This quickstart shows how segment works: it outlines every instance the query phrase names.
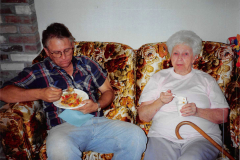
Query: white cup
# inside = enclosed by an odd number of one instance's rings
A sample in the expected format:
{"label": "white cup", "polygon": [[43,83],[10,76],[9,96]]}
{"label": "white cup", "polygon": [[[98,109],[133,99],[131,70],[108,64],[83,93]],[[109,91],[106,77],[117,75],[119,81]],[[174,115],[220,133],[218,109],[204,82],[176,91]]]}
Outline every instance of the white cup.
{"label": "white cup", "polygon": [[182,113],[179,111],[182,109],[182,105],[183,107],[186,103],[187,105],[187,101],[186,97],[176,96],[174,97],[178,99],[177,100],[176,103],[179,116],[182,116]]}

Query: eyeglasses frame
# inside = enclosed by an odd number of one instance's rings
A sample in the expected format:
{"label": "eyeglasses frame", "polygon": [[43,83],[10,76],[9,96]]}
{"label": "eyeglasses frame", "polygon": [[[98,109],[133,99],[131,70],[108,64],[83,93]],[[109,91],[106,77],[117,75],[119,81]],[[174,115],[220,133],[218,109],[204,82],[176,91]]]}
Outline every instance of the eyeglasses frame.
{"label": "eyeglasses frame", "polygon": [[[47,48],[47,49],[50,53],[51,55],[52,53],[53,57],[57,58],[61,58],[63,53],[64,53],[66,57],[67,56],[71,55],[69,54],[69,55],[67,54],[66,54],[66,50],[70,49],[70,50],[69,53],[71,52],[70,51],[73,51],[74,51],[74,48],[68,48],[63,51],[55,51],[59,53],[55,53],[51,51]],[[56,54],[60,55],[61,56],[56,56]]]}

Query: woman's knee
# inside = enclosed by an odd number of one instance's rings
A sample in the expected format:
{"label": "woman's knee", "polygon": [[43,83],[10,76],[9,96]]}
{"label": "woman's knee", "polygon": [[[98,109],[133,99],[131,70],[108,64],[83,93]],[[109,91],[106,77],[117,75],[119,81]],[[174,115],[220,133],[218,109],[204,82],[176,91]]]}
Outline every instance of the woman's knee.
{"label": "woman's knee", "polygon": [[211,160],[215,160],[217,157],[219,152],[217,148],[210,143],[210,142],[205,139],[201,140],[192,141],[194,142],[189,144],[191,145],[186,145],[182,151],[181,159],[180,157],[179,160],[189,160],[193,158],[197,160],[206,160],[204,159]]}

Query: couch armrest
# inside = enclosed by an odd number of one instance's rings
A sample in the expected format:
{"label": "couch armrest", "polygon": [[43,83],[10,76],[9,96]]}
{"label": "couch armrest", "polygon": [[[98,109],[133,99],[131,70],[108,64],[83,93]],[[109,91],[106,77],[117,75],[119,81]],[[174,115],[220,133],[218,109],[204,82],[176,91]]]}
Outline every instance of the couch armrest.
{"label": "couch armrest", "polygon": [[2,142],[4,153],[5,151],[6,158],[11,159],[17,159],[21,157],[23,159],[30,159],[37,158],[39,150],[43,142],[47,135],[46,128],[44,113],[42,109],[40,101],[33,101],[31,102],[24,102],[12,104],[7,104],[3,106],[0,110],[0,125],[2,138]]}
{"label": "couch armrest", "polygon": [[226,147],[230,150],[232,155],[239,155],[240,139],[240,68],[235,67],[237,68],[233,69],[235,70],[235,72],[230,83],[228,85],[226,89],[226,93],[225,94],[230,107],[229,114],[229,120],[226,124],[225,129],[224,127],[225,133],[224,138]]}

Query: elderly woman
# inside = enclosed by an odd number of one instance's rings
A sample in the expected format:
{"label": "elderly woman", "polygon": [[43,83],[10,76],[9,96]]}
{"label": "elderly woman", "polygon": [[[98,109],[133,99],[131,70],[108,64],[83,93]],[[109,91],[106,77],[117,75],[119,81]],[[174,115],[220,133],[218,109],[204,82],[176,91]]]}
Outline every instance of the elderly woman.
{"label": "elderly woman", "polygon": [[[186,125],[182,126],[180,130],[180,134],[183,138],[183,140],[178,139],[175,134],[175,129],[178,124],[183,121],[191,121],[197,125],[219,144],[221,145],[221,132],[218,124],[223,123],[227,121],[228,111],[229,106],[221,90],[215,80],[208,74],[202,71],[193,69],[192,65],[197,56],[201,52],[202,46],[202,41],[200,37],[193,32],[183,30],[172,35],[167,42],[168,49],[171,54],[171,60],[173,67],[168,69],[161,70],[153,75],[145,87],[142,93],[139,101],[140,105],[138,109],[139,117],[142,121],[149,122],[152,120],[152,125],[148,134],[148,140],[147,149],[145,153],[145,160],[213,160],[217,158],[219,151],[213,145],[194,129],[190,126]],[[184,105],[180,111],[182,116],[179,115],[176,104],[177,100],[176,96],[186,97],[188,103]]]}

